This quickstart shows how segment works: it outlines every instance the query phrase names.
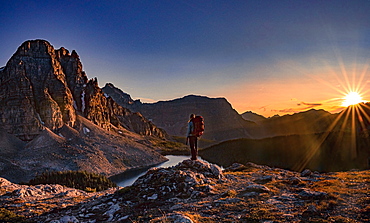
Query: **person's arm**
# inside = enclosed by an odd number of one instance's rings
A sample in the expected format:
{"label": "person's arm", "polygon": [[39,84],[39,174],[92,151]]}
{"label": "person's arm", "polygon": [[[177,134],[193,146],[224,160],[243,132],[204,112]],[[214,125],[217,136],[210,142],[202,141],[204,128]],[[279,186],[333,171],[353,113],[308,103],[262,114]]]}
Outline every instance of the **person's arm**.
{"label": "person's arm", "polygon": [[187,133],[187,137],[191,136],[192,131],[193,133],[194,127],[193,122],[190,121],[188,124]]}

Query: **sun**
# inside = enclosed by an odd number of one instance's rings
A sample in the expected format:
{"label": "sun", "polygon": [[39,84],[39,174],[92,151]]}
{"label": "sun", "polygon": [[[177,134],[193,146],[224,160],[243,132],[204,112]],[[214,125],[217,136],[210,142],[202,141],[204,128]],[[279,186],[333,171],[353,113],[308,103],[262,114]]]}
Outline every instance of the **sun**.
{"label": "sun", "polygon": [[345,100],[342,102],[342,106],[348,107],[349,106],[364,102],[365,102],[362,98],[362,96],[357,92],[349,92],[343,99]]}

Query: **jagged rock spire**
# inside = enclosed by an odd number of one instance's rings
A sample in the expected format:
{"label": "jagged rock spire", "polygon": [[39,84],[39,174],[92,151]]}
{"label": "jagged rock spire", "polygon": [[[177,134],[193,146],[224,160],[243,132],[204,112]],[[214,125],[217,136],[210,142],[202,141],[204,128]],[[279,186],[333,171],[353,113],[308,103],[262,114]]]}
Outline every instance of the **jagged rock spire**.
{"label": "jagged rock spire", "polygon": [[23,43],[9,61],[4,69],[0,69],[0,124],[5,131],[16,136],[25,141],[29,141],[36,137],[46,127],[54,131],[66,125],[74,128],[78,115],[85,117],[97,125],[109,131],[113,126],[126,128],[140,134],[164,137],[166,133],[159,129],[139,114],[131,112],[127,109],[121,107],[110,98],[106,98],[99,86],[96,78],[89,80],[83,70],[79,55],[73,50],[71,54],[63,47],[57,50],[46,40],[31,40]]}
{"label": "jagged rock spire", "polygon": [[56,56],[55,50],[51,44],[44,40],[31,40],[22,44],[11,58],[4,69],[0,74],[0,115],[3,128],[10,133],[14,134],[23,140],[31,140],[36,135],[45,127],[55,130],[65,124],[73,126],[76,120],[76,115],[73,106],[73,98],[66,82],[66,78],[61,65]]}

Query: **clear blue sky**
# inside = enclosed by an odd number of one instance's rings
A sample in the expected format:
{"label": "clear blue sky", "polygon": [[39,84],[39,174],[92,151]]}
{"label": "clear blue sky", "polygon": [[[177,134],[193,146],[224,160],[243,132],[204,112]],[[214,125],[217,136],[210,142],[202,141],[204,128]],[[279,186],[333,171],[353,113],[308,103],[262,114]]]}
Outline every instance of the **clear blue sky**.
{"label": "clear blue sky", "polygon": [[3,1],[0,10],[0,66],[4,66],[20,44],[28,39],[46,39],[56,48],[63,46],[71,51],[76,50],[82,61],[83,67],[89,78],[97,77],[101,87],[110,81],[134,98],[141,98],[145,101],[170,100],[190,94],[205,95],[211,97],[226,97],[239,112],[250,110],[267,116],[301,111],[313,107],[336,111],[343,92],[356,83],[364,87],[363,93],[364,98],[370,100],[369,90],[370,36],[370,0],[334,1],[316,1],[282,0],[278,1],[242,0],[205,1],[199,0],[175,0],[80,1],[35,1]]}

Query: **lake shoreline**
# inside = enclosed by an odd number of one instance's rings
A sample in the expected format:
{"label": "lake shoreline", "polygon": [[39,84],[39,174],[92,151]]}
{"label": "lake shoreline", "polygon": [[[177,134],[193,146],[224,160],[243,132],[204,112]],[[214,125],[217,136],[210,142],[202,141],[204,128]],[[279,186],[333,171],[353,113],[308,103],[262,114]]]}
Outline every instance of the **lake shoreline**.
{"label": "lake shoreline", "polygon": [[[168,160],[159,164],[143,167],[129,169],[119,174],[109,177],[109,179],[121,187],[124,187],[132,185],[139,177],[143,175],[150,169],[154,167],[160,168],[164,168],[174,166],[183,161],[187,159],[191,159],[189,155],[185,156],[186,155],[167,155],[165,156]],[[198,155],[198,159],[208,162],[209,161],[204,160],[200,157]]]}

